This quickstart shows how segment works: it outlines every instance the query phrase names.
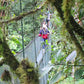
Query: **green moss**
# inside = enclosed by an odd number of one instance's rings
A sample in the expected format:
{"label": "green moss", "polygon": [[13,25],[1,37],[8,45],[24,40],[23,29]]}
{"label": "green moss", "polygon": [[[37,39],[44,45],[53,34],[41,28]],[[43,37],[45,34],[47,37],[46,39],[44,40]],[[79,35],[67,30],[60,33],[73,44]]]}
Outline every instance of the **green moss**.
{"label": "green moss", "polygon": [[0,57],[4,56],[3,55],[3,49],[2,44],[0,39]]}
{"label": "green moss", "polygon": [[66,22],[70,20],[69,19],[71,15],[71,9],[74,3],[74,0],[63,0],[62,7],[63,12],[64,10],[64,17]]}
{"label": "green moss", "polygon": [[[3,33],[2,33],[2,28],[0,27],[0,39],[3,40]],[[0,25],[1,26],[1,25]]]}
{"label": "green moss", "polygon": [[13,71],[16,70],[19,65],[19,63],[15,57],[12,53],[10,49],[9,48],[9,47],[6,42],[5,40],[2,45],[3,47],[3,56],[6,64],[10,66]]}
{"label": "green moss", "polygon": [[38,73],[36,69],[29,63],[27,59],[26,60],[22,60],[22,61],[16,71],[16,73],[18,76],[21,82],[21,84],[39,84],[38,75]]}

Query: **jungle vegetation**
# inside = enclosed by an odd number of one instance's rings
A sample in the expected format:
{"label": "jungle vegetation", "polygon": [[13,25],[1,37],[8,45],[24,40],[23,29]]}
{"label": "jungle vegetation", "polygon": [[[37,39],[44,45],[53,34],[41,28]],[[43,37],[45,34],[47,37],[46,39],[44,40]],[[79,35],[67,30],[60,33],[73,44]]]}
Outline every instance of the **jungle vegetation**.
{"label": "jungle vegetation", "polygon": [[[27,61],[29,60],[25,60],[25,59],[20,62],[18,61],[14,55],[22,49],[22,38],[21,23],[21,19],[23,23],[22,27],[23,25],[24,32],[23,30],[24,40],[24,48],[34,37],[34,31],[36,32],[35,34],[37,35],[39,31],[41,24],[46,17],[45,15],[44,15],[47,10],[47,8],[49,8],[51,13],[52,13],[51,19],[52,27],[50,30],[52,32],[51,37],[52,41],[51,50],[51,61],[50,59],[51,65],[49,66],[54,66],[49,70],[48,71],[46,67],[47,72],[49,72],[48,84],[66,84],[67,81],[67,84],[74,84],[75,81],[76,83],[77,84],[83,84],[84,80],[84,36],[84,0],[21,0],[22,4],[22,9],[20,8],[21,6],[20,0],[0,0],[0,67],[4,66],[2,65],[7,65],[10,67],[11,73],[14,73],[20,80],[21,84],[39,84],[39,79],[38,81],[39,76],[36,69],[33,67],[34,66]],[[1,76],[0,82],[1,80],[6,81],[11,80],[11,78],[10,74],[8,70],[4,70],[4,72],[1,71],[1,68],[0,70],[0,78]],[[28,69],[29,69],[32,68],[32,73],[28,73]],[[33,29],[33,25],[34,27],[36,29]]]}

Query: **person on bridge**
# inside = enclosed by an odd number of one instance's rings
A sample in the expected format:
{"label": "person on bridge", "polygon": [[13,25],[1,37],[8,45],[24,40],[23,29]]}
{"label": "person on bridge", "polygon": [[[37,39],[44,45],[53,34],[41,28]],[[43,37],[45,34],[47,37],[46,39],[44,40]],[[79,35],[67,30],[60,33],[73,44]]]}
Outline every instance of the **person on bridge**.
{"label": "person on bridge", "polygon": [[39,33],[39,37],[42,37],[43,45],[43,49],[45,49],[46,45],[47,47],[46,41],[49,37],[49,30],[48,30],[46,25],[43,25],[43,28],[41,29]]}
{"label": "person on bridge", "polygon": [[50,19],[51,15],[49,11],[49,7],[47,10],[46,16],[47,14],[46,23],[47,21],[47,26],[49,29],[50,25]]}
{"label": "person on bridge", "polygon": [[44,20],[42,26],[45,26],[47,30],[47,25],[45,21]]}

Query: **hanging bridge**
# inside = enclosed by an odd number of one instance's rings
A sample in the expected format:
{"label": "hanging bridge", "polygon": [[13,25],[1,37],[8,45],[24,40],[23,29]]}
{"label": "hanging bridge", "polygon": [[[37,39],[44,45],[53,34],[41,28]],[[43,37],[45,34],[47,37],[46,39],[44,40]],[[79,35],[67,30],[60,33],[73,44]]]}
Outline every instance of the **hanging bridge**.
{"label": "hanging bridge", "polygon": [[[42,45],[41,38],[37,36],[24,48],[24,54],[26,59],[27,57],[28,61],[32,62],[36,68],[38,65],[39,70],[39,74],[43,73],[42,72],[42,68],[44,68],[48,63],[50,59],[51,53],[51,40],[49,36],[48,42],[48,46],[45,48],[45,52],[42,48]],[[39,80],[40,83],[38,84],[47,84],[48,74],[48,73],[41,78]],[[20,51],[20,52],[16,54],[16,57],[18,61],[21,61],[23,58],[23,50]],[[12,84],[20,84],[20,83],[19,79],[14,79],[13,77]],[[4,64],[2,72],[4,69],[5,66],[7,70],[8,68],[9,70],[9,67],[5,65]],[[0,84],[9,84],[9,82],[0,82]],[[12,74],[13,76],[15,75],[13,74]]]}
{"label": "hanging bridge", "polygon": [[[44,68],[48,63],[50,59],[51,53],[51,41],[49,37],[48,41],[48,45],[45,49],[45,51],[42,49],[41,38],[37,36],[35,37],[37,38],[35,38],[26,46],[24,50],[25,58],[28,58],[29,61],[33,63],[34,63],[35,67],[37,67],[38,65],[39,69],[39,74],[43,73],[42,72],[42,68]],[[46,75],[42,77],[39,81],[40,81],[40,84],[47,84],[48,74],[46,74]],[[21,61],[23,58],[23,52],[21,51],[18,53],[17,54],[16,59],[17,57],[18,61]]]}

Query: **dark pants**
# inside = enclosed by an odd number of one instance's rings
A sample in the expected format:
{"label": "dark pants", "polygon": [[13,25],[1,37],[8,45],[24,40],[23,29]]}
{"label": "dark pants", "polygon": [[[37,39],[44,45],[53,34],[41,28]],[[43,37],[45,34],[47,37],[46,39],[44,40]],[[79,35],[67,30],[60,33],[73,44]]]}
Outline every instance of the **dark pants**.
{"label": "dark pants", "polygon": [[46,42],[47,39],[43,39],[42,37],[42,48],[45,49],[47,45]]}
{"label": "dark pants", "polygon": [[47,25],[48,28],[50,24],[49,25],[50,21],[51,20],[46,19]]}

